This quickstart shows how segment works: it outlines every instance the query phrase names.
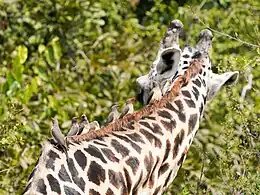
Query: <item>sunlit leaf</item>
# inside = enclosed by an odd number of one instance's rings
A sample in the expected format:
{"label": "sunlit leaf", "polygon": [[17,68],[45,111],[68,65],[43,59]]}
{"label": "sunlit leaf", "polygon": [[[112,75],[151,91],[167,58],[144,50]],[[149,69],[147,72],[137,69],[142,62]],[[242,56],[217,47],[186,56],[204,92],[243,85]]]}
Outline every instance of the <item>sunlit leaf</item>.
{"label": "sunlit leaf", "polygon": [[19,60],[20,64],[24,64],[28,56],[28,50],[26,46],[22,45],[21,45],[17,47],[17,56]]}

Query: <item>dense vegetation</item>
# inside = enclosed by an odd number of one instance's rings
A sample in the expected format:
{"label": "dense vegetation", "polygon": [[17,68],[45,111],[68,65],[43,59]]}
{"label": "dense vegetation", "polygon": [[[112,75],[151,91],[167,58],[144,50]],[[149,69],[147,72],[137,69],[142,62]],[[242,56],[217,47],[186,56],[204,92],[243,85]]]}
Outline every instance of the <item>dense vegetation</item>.
{"label": "dense vegetation", "polygon": [[[223,89],[209,105],[187,158],[178,176],[167,192],[173,194],[259,194],[259,168],[260,92],[260,68],[259,64],[260,44],[259,19],[260,1],[234,0],[175,1],[165,0],[150,1],[146,0],[76,0],[6,1],[0,0],[0,136],[0,194],[19,194],[23,191],[28,177],[40,153],[41,145],[50,134],[51,117],[57,117],[65,134],[70,124],[70,120],[74,115],[79,116],[84,113],[92,120],[104,121],[113,102],[118,102],[122,105],[126,99],[136,94],[135,78],[147,72],[157,52],[158,44],[165,31],[168,24],[172,19],[180,19],[185,26],[182,36],[182,46],[186,43],[194,44],[199,33],[204,28],[214,29],[212,56],[215,71],[219,73],[230,70],[240,70],[240,81],[234,86]],[[252,85],[245,95],[241,95],[244,87],[250,83],[252,77]],[[141,106],[136,103],[136,109]]]}

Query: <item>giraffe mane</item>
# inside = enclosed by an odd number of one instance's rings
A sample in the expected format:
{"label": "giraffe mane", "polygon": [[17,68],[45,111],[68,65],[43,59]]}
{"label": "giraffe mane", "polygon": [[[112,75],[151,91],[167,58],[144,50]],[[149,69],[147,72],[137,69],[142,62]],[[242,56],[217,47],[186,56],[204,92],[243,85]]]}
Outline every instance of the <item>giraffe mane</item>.
{"label": "giraffe mane", "polygon": [[191,63],[189,67],[184,73],[184,74],[178,77],[170,91],[166,94],[159,100],[154,100],[150,103],[140,110],[134,113],[126,115],[124,118],[116,120],[116,121],[98,130],[92,131],[81,135],[73,136],[69,138],[72,142],[77,142],[88,141],[97,138],[103,137],[115,131],[122,131],[122,127],[126,127],[131,124],[130,123],[134,121],[138,121],[143,117],[151,114],[157,110],[164,107],[166,103],[174,99],[179,93],[182,87],[187,85],[191,79],[201,72],[202,68],[202,63],[204,62],[200,59],[194,59]]}

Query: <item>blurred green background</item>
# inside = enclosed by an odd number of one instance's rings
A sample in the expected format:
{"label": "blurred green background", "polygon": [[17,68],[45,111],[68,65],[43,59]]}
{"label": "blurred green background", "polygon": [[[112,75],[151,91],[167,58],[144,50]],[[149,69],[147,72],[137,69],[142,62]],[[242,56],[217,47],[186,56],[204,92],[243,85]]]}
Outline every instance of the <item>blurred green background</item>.
{"label": "blurred green background", "polygon": [[[206,0],[202,1],[138,0],[34,0],[0,0],[0,194],[21,194],[26,185],[27,179],[40,153],[41,145],[50,134],[51,117],[57,117],[65,134],[70,126],[70,119],[74,116],[79,116],[84,113],[92,120],[103,122],[109,112],[109,107],[117,101],[122,107],[126,99],[136,95],[135,79],[139,76],[147,73],[156,55],[159,42],[171,20],[180,19],[185,25],[181,38],[181,45],[188,44],[194,45],[201,30],[208,27],[215,30],[211,57],[215,71],[220,73],[231,70],[240,70],[240,81],[234,86],[222,89],[218,95],[209,105],[184,165],[166,194],[259,194],[260,188],[259,168],[260,156],[259,138],[260,122],[260,65],[260,35],[259,31],[260,21],[260,0]],[[245,98],[241,97],[242,90],[249,82],[252,77],[252,86],[246,93]],[[135,103],[136,110],[142,106]]]}

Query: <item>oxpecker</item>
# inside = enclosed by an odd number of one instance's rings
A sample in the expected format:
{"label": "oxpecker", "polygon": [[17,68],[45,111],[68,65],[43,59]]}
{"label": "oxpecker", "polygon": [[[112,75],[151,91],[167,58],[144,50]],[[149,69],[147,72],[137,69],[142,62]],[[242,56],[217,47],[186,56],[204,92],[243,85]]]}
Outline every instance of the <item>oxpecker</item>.
{"label": "oxpecker", "polygon": [[71,121],[72,123],[70,130],[67,135],[68,136],[73,136],[78,134],[79,130],[79,124],[77,122],[77,117],[73,117]]}
{"label": "oxpecker", "polygon": [[150,99],[149,102],[153,101],[154,100],[160,100],[162,97],[162,92],[160,88],[158,83],[155,83],[155,85],[153,89],[151,90],[149,95]]}
{"label": "oxpecker", "polygon": [[111,111],[110,114],[109,114],[107,119],[106,122],[107,124],[112,122],[119,118],[120,115],[118,111],[118,106],[119,105],[115,104],[111,107]]}
{"label": "oxpecker", "polygon": [[89,125],[89,122],[86,116],[87,115],[83,115],[82,114],[81,119],[79,123],[79,130],[78,135],[82,133],[83,129]]}
{"label": "oxpecker", "polygon": [[64,138],[65,138],[61,131],[59,127],[58,120],[56,118],[52,118],[52,124],[51,133],[54,139],[59,145],[64,146],[65,146],[65,143]]}
{"label": "oxpecker", "polygon": [[123,118],[126,114],[130,114],[134,112],[133,101],[134,101],[137,99],[134,97],[129,99],[126,101],[126,104],[119,118]]}

